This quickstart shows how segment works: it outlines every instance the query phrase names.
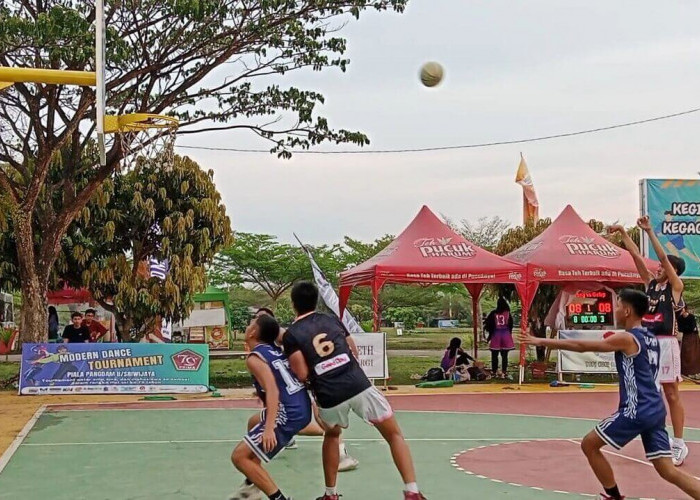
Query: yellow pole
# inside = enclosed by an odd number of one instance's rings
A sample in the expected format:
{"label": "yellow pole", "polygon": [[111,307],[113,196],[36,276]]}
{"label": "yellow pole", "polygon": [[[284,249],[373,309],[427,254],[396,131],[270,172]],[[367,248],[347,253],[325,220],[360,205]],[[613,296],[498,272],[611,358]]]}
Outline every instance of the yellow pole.
{"label": "yellow pole", "polygon": [[0,67],[0,89],[6,82],[15,83],[38,83],[62,85],[96,86],[96,76],[95,72],[74,71],[45,69]]}

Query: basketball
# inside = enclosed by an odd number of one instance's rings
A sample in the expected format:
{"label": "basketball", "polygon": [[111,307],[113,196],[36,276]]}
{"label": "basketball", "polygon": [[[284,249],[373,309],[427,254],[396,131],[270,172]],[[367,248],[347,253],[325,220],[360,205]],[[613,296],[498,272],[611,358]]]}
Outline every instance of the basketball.
{"label": "basketball", "polygon": [[420,74],[420,78],[423,85],[427,87],[435,87],[442,81],[444,73],[442,66],[436,62],[428,62],[421,67]]}

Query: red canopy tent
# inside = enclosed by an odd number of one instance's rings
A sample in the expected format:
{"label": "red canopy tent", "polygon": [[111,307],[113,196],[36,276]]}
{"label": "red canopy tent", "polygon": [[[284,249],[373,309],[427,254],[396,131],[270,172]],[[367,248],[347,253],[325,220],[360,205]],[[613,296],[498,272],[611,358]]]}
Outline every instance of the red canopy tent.
{"label": "red canopy tent", "polygon": [[[642,283],[630,253],[606,240],[581,219],[569,204],[552,224],[541,235],[504,257],[525,265],[527,285],[525,293],[521,294],[522,302],[522,326],[527,326],[527,315],[540,283],[559,284],[566,282],[596,282],[613,288]],[[647,264],[652,269],[659,264],[649,259]],[[524,364],[524,344],[521,348],[521,368]]]}
{"label": "red canopy tent", "polygon": [[382,251],[367,261],[341,274],[339,296],[341,318],[349,299],[352,289],[356,286],[368,286],[372,287],[375,331],[379,329],[379,309],[378,296],[381,289],[386,283],[464,283],[472,298],[474,319],[474,332],[476,341],[478,298],[485,283],[513,283],[521,294],[525,291],[524,266],[493,254],[473,244],[454,231],[434,214],[426,205],[420,211],[407,228]]}
{"label": "red canopy tent", "polygon": [[47,292],[47,300],[49,304],[54,305],[92,303],[93,301],[92,296],[87,289],[77,289],[71,288],[66,285],[64,285],[62,289]]}

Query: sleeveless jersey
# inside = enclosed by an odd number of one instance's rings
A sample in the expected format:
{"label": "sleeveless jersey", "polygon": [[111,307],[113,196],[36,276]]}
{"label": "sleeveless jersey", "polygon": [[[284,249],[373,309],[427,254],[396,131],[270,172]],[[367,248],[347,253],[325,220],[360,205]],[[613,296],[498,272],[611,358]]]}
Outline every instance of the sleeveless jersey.
{"label": "sleeveless jersey", "polygon": [[619,413],[630,419],[644,420],[657,418],[666,411],[660,390],[660,385],[658,381],[660,352],[658,339],[645,328],[639,327],[628,331],[635,339],[639,347],[639,353],[633,356],[628,356],[619,351],[615,353],[615,360],[619,378],[619,390],[620,396]]}
{"label": "sleeveless jersey", "polygon": [[309,382],[318,404],[322,408],[332,408],[371,387],[371,383],[351,351],[346,339],[349,334],[337,317],[321,313],[315,312],[296,320],[287,330],[283,339],[285,352],[289,357],[298,350],[302,353],[309,367]]}
{"label": "sleeveless jersey", "polygon": [[[295,377],[291,370],[287,359],[284,354],[278,347],[267,344],[259,344],[252,349],[250,356],[257,356],[266,362],[269,366],[274,376],[279,392],[280,414],[285,414],[290,417],[297,417],[310,413],[310,400],[304,385]],[[266,406],[266,395],[260,383],[254,377],[254,386],[258,395]]]}
{"label": "sleeveless jersey", "polygon": [[510,333],[512,324],[510,314],[508,311],[505,311],[501,313],[495,313],[494,318],[495,327],[494,332],[501,332]]}
{"label": "sleeveless jersey", "polygon": [[643,318],[642,325],[655,335],[660,335],[673,336],[677,335],[677,327],[675,315],[677,309],[670,283],[659,284],[656,280],[652,280],[649,285],[646,292],[649,300],[649,305],[647,314]]}

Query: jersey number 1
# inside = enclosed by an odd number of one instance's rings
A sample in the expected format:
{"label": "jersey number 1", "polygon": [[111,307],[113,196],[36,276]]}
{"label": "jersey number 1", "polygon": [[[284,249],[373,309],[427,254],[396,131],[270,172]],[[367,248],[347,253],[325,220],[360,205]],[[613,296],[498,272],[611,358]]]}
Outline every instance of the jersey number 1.
{"label": "jersey number 1", "polygon": [[304,386],[291,374],[288,366],[288,362],[284,360],[276,360],[272,362],[273,367],[279,372],[283,379],[285,383],[287,392],[291,395],[296,393],[304,389]]}

